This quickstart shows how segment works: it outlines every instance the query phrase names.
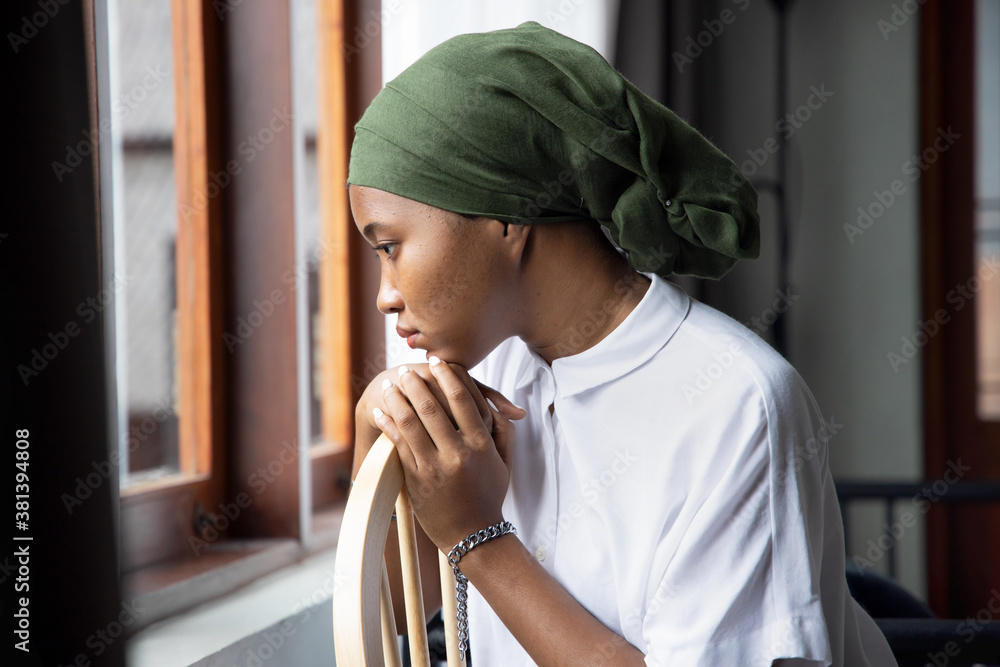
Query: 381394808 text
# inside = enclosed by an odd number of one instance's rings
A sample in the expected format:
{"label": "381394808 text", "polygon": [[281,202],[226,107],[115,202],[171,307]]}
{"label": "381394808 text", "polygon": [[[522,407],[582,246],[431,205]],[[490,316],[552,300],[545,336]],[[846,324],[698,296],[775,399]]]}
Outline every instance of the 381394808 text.
{"label": "381394808 text", "polygon": [[16,560],[17,571],[14,583],[15,599],[13,619],[14,623],[15,648],[29,653],[30,631],[30,614],[29,610],[30,594],[30,545],[26,543],[32,539],[28,533],[30,517],[29,434],[28,429],[18,429],[15,433],[16,438],[15,455],[15,472],[14,521],[16,530],[14,538],[14,556]]}

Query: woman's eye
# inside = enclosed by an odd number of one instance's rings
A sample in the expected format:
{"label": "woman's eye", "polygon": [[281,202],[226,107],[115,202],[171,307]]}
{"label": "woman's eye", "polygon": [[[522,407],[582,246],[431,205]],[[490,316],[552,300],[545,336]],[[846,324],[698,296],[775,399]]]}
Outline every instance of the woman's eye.
{"label": "woman's eye", "polygon": [[392,256],[396,248],[397,244],[393,243],[386,244],[381,244],[373,248],[377,252],[384,252],[387,258]]}

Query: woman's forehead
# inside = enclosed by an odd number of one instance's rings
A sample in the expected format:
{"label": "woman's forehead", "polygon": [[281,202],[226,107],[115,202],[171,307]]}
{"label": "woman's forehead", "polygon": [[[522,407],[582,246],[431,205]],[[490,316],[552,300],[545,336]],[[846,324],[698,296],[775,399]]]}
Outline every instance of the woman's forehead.
{"label": "woman's forehead", "polygon": [[385,232],[418,226],[428,230],[441,226],[455,228],[458,222],[469,222],[465,216],[372,187],[349,185],[349,191],[351,203],[356,223],[366,237],[381,232]]}

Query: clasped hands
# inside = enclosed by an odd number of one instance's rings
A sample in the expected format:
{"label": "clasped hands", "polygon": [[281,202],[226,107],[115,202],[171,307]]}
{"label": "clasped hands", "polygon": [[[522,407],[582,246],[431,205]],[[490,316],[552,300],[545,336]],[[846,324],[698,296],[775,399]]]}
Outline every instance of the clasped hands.
{"label": "clasped hands", "polygon": [[396,447],[403,469],[406,486],[416,518],[427,535],[445,553],[470,534],[503,520],[502,506],[509,483],[514,426],[511,420],[523,418],[526,413],[495,390],[473,380],[464,368],[430,357],[429,363],[404,366],[382,373],[369,385],[361,399],[370,426],[385,433]]}

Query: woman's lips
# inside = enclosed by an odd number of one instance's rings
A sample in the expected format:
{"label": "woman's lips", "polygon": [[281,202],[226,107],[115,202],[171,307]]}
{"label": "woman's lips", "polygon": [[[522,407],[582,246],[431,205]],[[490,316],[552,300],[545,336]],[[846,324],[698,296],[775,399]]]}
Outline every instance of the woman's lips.
{"label": "woman's lips", "polygon": [[398,335],[406,340],[407,344],[411,349],[415,349],[417,337],[419,336],[419,332],[405,329],[397,326],[396,329]]}

